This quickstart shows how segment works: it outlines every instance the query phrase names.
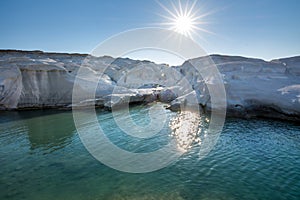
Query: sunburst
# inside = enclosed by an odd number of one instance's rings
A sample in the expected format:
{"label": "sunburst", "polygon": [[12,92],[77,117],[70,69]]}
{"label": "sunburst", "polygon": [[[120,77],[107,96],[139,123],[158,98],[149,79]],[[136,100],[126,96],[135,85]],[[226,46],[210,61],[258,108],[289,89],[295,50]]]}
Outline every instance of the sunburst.
{"label": "sunburst", "polygon": [[212,33],[207,30],[203,28],[199,27],[203,24],[207,24],[207,22],[205,22],[203,18],[211,13],[206,13],[199,15],[198,16],[198,11],[195,10],[196,5],[198,0],[194,0],[191,4],[189,0],[185,2],[184,6],[180,0],[179,1],[177,7],[171,0],[171,9],[170,9],[157,0],[157,2],[164,10],[169,15],[160,15],[167,20],[168,20],[168,22],[160,23],[161,25],[168,26],[168,28],[181,34],[188,37],[193,38],[193,35],[198,34],[197,30],[198,32],[199,31],[207,32]]}

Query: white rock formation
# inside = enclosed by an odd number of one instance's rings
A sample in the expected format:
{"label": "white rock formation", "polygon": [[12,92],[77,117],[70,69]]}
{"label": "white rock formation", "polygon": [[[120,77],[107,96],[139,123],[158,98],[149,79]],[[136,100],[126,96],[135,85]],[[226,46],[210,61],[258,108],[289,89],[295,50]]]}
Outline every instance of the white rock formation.
{"label": "white rock formation", "polygon": [[[297,57],[275,60],[268,62],[259,59],[255,59],[233,56],[228,56],[212,55],[210,58],[214,61],[223,77],[227,99],[227,115],[231,116],[246,117],[251,117],[256,116],[260,117],[282,118],[286,119],[299,120],[300,114],[300,57]],[[210,81],[206,80],[202,80],[200,76],[196,73],[192,65],[203,65],[207,58],[197,58],[185,62],[181,68],[181,72],[187,76],[194,86],[195,90],[200,93],[199,102],[208,110],[210,110],[209,95],[203,83]],[[173,102],[175,107],[176,101]]]}
{"label": "white rock formation", "polygon": [[21,72],[18,67],[14,66],[8,66],[4,65],[7,64],[2,62],[0,64],[0,72],[1,70],[0,77],[0,108],[5,109],[13,108],[17,108],[21,93],[22,87],[22,77]]}
{"label": "white rock formation", "polygon": [[[137,89],[130,81],[128,84],[124,81],[125,75],[129,74],[133,75],[130,79],[138,82],[139,86],[143,86],[144,75],[140,76],[130,69],[135,69],[140,65],[149,65],[148,70],[153,66],[158,66],[162,70],[164,65],[157,65],[148,61],[138,61],[120,58],[116,59],[106,56],[97,58],[86,55],[72,54],[46,53],[38,51],[28,52],[24,51],[2,50],[0,53],[0,109],[51,108],[65,107],[69,109],[72,104],[72,94],[75,78],[80,67],[82,66],[80,73],[80,89],[84,94],[84,90],[89,90],[93,84],[97,86],[95,96],[97,98],[96,105],[108,107],[121,104],[124,100],[129,98],[131,103],[138,102],[149,102],[157,100],[157,89]],[[77,102],[73,102],[73,105],[85,105],[94,101],[90,99],[81,99]],[[97,79],[101,73],[100,80]]]}
{"label": "white rock formation", "polygon": [[[83,66],[83,74],[79,90],[83,91],[98,80],[97,77],[102,74],[96,88],[96,105],[110,107],[129,101],[134,102],[149,102],[159,100],[165,102],[171,102],[171,107],[179,109],[178,104],[182,103],[193,92],[186,86],[188,81],[196,93],[200,105],[207,111],[211,109],[209,93],[206,84],[214,84],[214,80],[209,77],[204,80],[199,73],[193,66],[203,66],[210,67],[206,57],[195,58],[185,62],[182,66],[172,67],[165,65],[160,65],[147,61],[140,61],[123,58],[114,59],[108,56],[98,57],[89,57],[86,61],[88,55],[78,54],[46,53],[39,51],[30,51],[0,50],[0,109],[14,109],[55,107],[67,107],[84,105],[95,101],[91,99],[83,99],[72,104],[72,92],[75,78],[80,66]],[[211,58],[218,68],[223,78],[227,97],[227,114],[231,116],[246,117],[257,116],[300,120],[300,57],[280,59],[267,62],[262,60],[233,56],[212,55]]]}

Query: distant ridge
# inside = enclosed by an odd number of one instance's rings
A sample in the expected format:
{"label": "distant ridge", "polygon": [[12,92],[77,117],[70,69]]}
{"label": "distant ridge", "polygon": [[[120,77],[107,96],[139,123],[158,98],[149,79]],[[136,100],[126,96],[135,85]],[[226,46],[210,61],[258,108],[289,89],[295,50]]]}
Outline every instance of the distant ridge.
{"label": "distant ridge", "polygon": [[25,50],[9,49],[0,49],[0,53],[20,53],[39,54],[56,55],[61,55],[78,56],[89,56],[89,54],[79,53],[72,53],[56,52],[46,52],[39,50]]}
{"label": "distant ridge", "polygon": [[[86,53],[76,53],[56,52],[47,52],[40,50],[27,50],[9,49],[0,49],[0,53],[9,53],[9,54],[13,53],[17,53],[36,54],[53,55],[57,55],[76,56],[84,56],[82,57],[90,56],[90,54]],[[284,57],[272,59],[273,60],[268,61],[264,59],[260,58],[250,57],[235,55],[215,54],[211,54],[207,56],[216,57],[219,57],[225,59],[227,58],[233,60],[241,60],[239,59],[246,60],[244,59],[251,60],[258,60],[268,62],[275,62],[282,61],[287,59],[300,60],[300,55]],[[110,57],[112,56],[106,55],[100,56],[102,57]],[[206,56],[202,56],[205,57],[207,57]],[[190,58],[193,59],[195,58]]]}

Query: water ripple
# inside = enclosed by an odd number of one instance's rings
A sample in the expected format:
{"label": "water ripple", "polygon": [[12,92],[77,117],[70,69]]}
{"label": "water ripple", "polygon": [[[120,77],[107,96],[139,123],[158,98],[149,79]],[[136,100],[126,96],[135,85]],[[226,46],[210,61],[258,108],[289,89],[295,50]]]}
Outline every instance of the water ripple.
{"label": "water ripple", "polygon": [[[0,177],[0,199],[124,199],[263,199],[300,199],[300,127],[294,124],[268,120],[243,120],[231,119],[227,120],[223,131],[216,145],[206,158],[199,159],[199,144],[196,144],[189,150],[175,163],[161,170],[146,174],[131,174],[119,172],[109,168],[95,160],[87,151],[82,144],[74,128],[71,113],[47,113],[27,114],[32,117],[14,114],[11,118],[7,113],[0,127],[0,160],[1,164]],[[140,140],[138,144],[128,142],[128,138],[115,127],[111,113],[102,111],[99,115],[99,121],[104,124],[109,138],[121,147],[137,151],[152,151],[165,144],[168,138],[167,128],[159,136],[146,141]],[[148,113],[147,107],[142,106],[131,111],[133,118],[137,118],[141,124],[146,123],[141,117],[141,112]]]}

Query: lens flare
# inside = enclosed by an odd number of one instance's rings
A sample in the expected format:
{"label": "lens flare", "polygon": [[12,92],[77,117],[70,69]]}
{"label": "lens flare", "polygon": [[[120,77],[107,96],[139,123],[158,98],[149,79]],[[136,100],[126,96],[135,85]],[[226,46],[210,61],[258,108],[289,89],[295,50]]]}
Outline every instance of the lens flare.
{"label": "lens flare", "polygon": [[191,1],[185,1],[185,5],[183,5],[180,0],[177,6],[171,1],[171,9],[164,5],[158,1],[157,2],[164,10],[169,15],[160,15],[167,20],[168,20],[168,22],[160,23],[160,25],[166,26],[171,30],[175,31],[183,35],[188,37],[193,38],[193,35],[197,34],[198,35],[197,31],[201,31],[210,33],[212,33],[200,26],[206,23],[203,18],[212,13],[204,13],[200,15],[196,14],[199,13],[195,9],[196,3],[197,5],[197,0],[194,0],[191,5],[189,2]]}

